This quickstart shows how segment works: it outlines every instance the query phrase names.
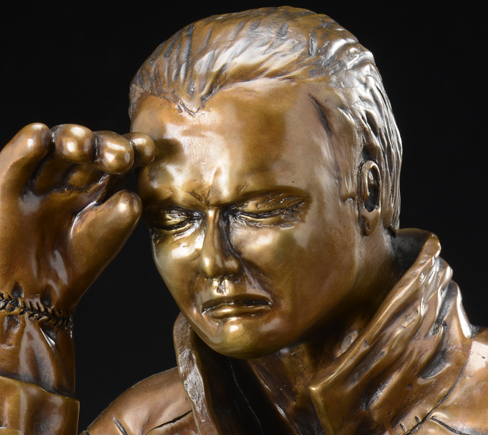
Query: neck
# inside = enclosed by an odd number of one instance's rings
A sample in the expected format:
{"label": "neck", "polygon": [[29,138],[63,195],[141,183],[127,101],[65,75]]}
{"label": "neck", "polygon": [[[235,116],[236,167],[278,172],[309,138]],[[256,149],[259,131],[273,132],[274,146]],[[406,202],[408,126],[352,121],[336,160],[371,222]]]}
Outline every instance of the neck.
{"label": "neck", "polygon": [[321,329],[308,339],[269,355],[260,358],[237,361],[238,364],[249,367],[262,387],[263,393],[268,396],[270,402],[279,406],[286,418],[296,429],[296,433],[301,433],[300,428],[315,429],[312,433],[319,434],[323,433],[311,399],[309,388],[323,368],[327,366],[349,347],[368,322],[364,317],[355,317],[352,322],[340,328],[336,325]]}

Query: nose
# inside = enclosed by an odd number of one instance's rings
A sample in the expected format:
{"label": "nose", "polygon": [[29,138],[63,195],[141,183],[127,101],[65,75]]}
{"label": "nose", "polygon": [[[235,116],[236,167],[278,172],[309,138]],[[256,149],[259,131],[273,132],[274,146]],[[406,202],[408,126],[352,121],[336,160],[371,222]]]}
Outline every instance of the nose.
{"label": "nose", "polygon": [[226,235],[221,228],[220,215],[219,211],[211,210],[208,214],[206,231],[200,257],[200,270],[209,278],[213,278],[236,275],[240,271],[241,265],[239,260],[234,252]]}

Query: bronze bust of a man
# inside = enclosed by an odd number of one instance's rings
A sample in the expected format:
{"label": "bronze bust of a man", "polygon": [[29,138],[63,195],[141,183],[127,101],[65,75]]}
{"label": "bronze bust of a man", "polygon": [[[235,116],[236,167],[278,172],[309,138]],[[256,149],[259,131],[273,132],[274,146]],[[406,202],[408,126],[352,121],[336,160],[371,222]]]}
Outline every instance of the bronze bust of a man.
{"label": "bronze bust of a man", "polygon": [[[399,230],[401,141],[382,81],[370,52],[332,19],[305,10],[286,7],[262,9],[205,19],[188,26],[161,45],[143,65],[131,84],[132,133],[122,136],[107,132],[94,132],[74,124],[50,129],[37,123],[23,128],[0,154],[0,386],[0,434],[71,434],[77,431],[78,404],[74,397],[72,314],[80,298],[122,246],[143,213],[149,226],[155,264],[182,312],[173,328],[178,367],[142,381],[114,401],[84,434],[334,434],[487,433],[487,331],[470,326],[448,264],[439,257],[440,245],[434,234],[418,230]],[[119,190],[125,175],[137,166],[138,194]]]}

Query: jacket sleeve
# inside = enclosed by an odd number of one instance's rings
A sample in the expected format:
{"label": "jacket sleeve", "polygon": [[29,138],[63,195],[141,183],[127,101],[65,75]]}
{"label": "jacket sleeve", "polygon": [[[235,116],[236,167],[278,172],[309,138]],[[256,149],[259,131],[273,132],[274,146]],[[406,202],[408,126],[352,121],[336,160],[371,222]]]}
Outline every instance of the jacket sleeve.
{"label": "jacket sleeve", "polygon": [[176,368],[152,376],[133,386],[116,399],[87,429],[82,435],[137,435],[141,434],[168,435],[173,434],[186,435],[199,434],[193,418],[192,409],[188,397],[180,379]]}
{"label": "jacket sleeve", "polygon": [[[156,434],[198,434],[193,418],[189,401],[176,369],[154,375],[130,388],[111,404],[82,434],[97,435],[118,435],[122,434],[133,435],[150,432]],[[0,376],[0,435],[74,435],[78,433],[79,401],[49,392],[36,385]]]}

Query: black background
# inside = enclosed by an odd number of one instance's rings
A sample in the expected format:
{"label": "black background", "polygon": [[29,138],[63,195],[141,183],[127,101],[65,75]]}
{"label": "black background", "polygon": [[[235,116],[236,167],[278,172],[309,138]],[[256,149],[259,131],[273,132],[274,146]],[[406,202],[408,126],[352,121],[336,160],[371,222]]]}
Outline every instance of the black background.
{"label": "black background", "polygon": [[[488,41],[485,17],[481,10],[483,2],[459,2],[457,7],[438,6],[441,2],[386,2],[345,2],[289,1],[290,5],[328,14],[357,36],[374,54],[389,94],[404,142],[404,161],[402,177],[402,227],[416,227],[436,232],[443,245],[443,256],[455,270],[454,278],[462,288],[467,312],[473,324],[488,324],[485,253],[488,242],[486,223],[486,160]],[[65,123],[78,123],[95,130],[129,131],[127,85],[140,65],[160,43],[185,25],[205,16],[265,6],[279,6],[280,2],[233,1],[226,4],[200,2],[196,7],[186,2],[133,2],[129,5],[99,1],[95,6],[73,2],[38,2],[1,6],[0,143],[5,144],[22,126],[32,122],[42,122],[50,126]],[[138,380],[175,365],[171,334],[172,325],[178,312],[152,263],[147,232],[142,222],[123,250],[84,298],[75,315],[77,358],[77,395],[82,404],[81,427],[85,427],[112,399]]]}

